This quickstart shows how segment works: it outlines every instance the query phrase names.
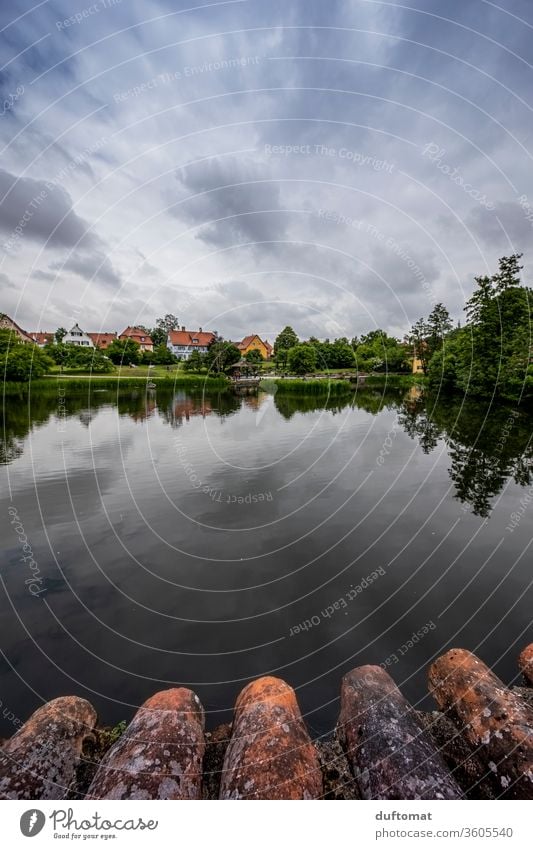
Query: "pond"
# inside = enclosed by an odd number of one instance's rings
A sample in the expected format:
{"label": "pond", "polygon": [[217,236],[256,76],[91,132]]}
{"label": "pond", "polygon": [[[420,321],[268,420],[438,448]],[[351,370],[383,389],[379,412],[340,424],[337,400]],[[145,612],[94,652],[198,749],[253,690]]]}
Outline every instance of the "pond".
{"label": "pond", "polygon": [[533,511],[531,417],[517,409],[426,398],[416,386],[408,391],[361,390],[335,399],[260,392],[249,395],[192,393],[170,387],[106,389],[96,383],[87,390],[65,382],[27,396],[7,398],[1,440],[1,604],[0,734],[7,737],[42,701],[66,694],[80,694],[92,701],[105,725],[129,718],[142,701],[159,689],[185,684],[200,694],[210,728],[229,719],[236,695],[250,679],[266,674],[278,675],[295,687],[310,730],[316,735],[331,731],[336,721],[341,676],[356,665],[382,663],[414,704],[428,709],[426,670],[433,657],[456,645],[476,651],[507,683],[517,678],[516,655],[531,637],[531,535]]}

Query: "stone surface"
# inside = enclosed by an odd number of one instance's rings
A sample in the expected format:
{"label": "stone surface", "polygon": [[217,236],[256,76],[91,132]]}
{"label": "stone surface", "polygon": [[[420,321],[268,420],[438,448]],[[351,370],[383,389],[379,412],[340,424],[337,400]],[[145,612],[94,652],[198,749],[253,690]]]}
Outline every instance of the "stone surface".
{"label": "stone surface", "polygon": [[202,795],[204,799],[218,799],[220,792],[220,785],[225,753],[231,737],[231,723],[226,723],[219,726],[212,731],[206,733],[206,748],[203,765],[203,790]]}
{"label": "stone surface", "polygon": [[452,649],[434,662],[429,671],[429,682],[431,691],[441,709],[445,710],[469,744],[476,749],[485,766],[494,773],[501,789],[500,795],[510,798],[533,798],[533,711],[530,705],[506,687],[481,660],[469,651],[461,649]]}
{"label": "stone surface", "polygon": [[58,698],[44,705],[35,712],[15,735],[5,743],[0,753],[0,799],[61,799],[65,798],[74,779],[84,741],[91,734],[97,719],[96,711],[86,700],[74,696]]}
{"label": "stone surface", "polygon": [[352,800],[361,798],[358,786],[354,780],[347,757],[341,744],[337,738],[313,741],[318,755],[323,775],[323,798],[327,800]]}
{"label": "stone surface", "polygon": [[519,667],[527,683],[531,686],[533,686],[533,643],[527,646],[521,653],[518,660]]}
{"label": "stone surface", "polygon": [[90,786],[87,797],[95,799],[201,799],[202,764],[205,747],[204,734],[204,711],[197,696],[190,689],[178,688],[159,692],[146,701],[138,711],[122,736],[109,750],[101,762]]}
{"label": "stone surface", "polygon": [[441,758],[431,737],[424,728],[418,716],[402,695],[389,675],[380,666],[363,666],[350,671],[343,679],[341,693],[341,709],[337,733],[344,746],[362,797],[366,799],[461,799],[462,792]]}
{"label": "stone surface", "polygon": [[225,754],[220,793],[220,799],[319,799],[323,794],[322,775],[316,751],[312,744],[305,726],[292,688],[280,679],[265,677],[252,682],[240,694],[236,704],[231,739]]}
{"label": "stone surface", "polygon": [[431,736],[441,756],[455,779],[467,797],[473,799],[494,799],[500,793],[492,771],[488,770],[475,751],[458,731],[452,720],[438,710],[430,713],[418,713],[421,722]]}

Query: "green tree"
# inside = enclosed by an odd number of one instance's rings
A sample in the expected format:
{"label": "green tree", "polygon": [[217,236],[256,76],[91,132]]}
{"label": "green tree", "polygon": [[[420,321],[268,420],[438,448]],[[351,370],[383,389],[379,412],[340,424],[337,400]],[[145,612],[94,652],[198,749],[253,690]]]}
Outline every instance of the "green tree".
{"label": "green tree", "polygon": [[244,355],[244,359],[251,364],[255,364],[254,363],[259,365],[263,363],[263,357],[260,351],[256,349],[251,349]]}
{"label": "green tree", "polygon": [[179,329],[179,321],[177,317],[173,314],[168,313],[163,317],[156,319],[156,327],[163,331],[166,335],[171,330],[175,330]]}
{"label": "green tree", "polygon": [[402,373],[409,371],[409,363],[405,348],[399,340],[389,335],[382,329],[376,329],[362,336],[355,352],[357,367],[360,372]]}
{"label": "green tree", "polygon": [[298,344],[288,350],[287,361],[289,371],[296,374],[304,374],[309,373],[315,370],[317,358],[316,350],[312,345],[304,344]]}
{"label": "green tree", "polygon": [[520,283],[520,253],[499,259],[499,271],[491,277],[483,276],[475,278],[476,287],[466,305],[467,323],[464,327],[451,333],[445,340],[444,349],[436,351],[429,363],[430,384],[435,388],[459,391],[476,396],[491,396],[495,394],[515,401],[533,397],[533,368],[531,362],[533,316],[533,291]]}
{"label": "green tree", "polygon": [[168,334],[163,328],[155,327],[149,330],[149,334],[151,338],[154,346],[154,351],[158,347],[167,345]]}
{"label": "green tree", "polygon": [[435,352],[443,346],[446,337],[452,329],[453,325],[450,315],[446,307],[442,303],[438,303],[434,307],[427,320],[427,336],[425,342],[425,355],[429,361]]}
{"label": "green tree", "polygon": [[286,326],[275,339],[273,350],[273,355],[276,365],[280,368],[285,368],[287,365],[288,351],[298,344],[299,340],[297,335],[291,326]]}
{"label": "green tree", "polygon": [[176,363],[176,358],[172,351],[168,348],[166,344],[160,344],[156,346],[155,345],[152,357],[152,362],[156,364],[163,365],[170,365]]}
{"label": "green tree", "polygon": [[409,342],[413,345],[414,355],[416,357],[421,361],[424,373],[425,375],[428,370],[429,359],[427,347],[427,338],[429,333],[429,329],[426,320],[421,317],[413,326],[409,335]]}
{"label": "green tree", "polygon": [[209,347],[205,358],[205,362],[209,370],[219,373],[225,372],[233,365],[240,360],[241,354],[238,348],[230,342],[222,341],[214,341]]}
{"label": "green tree", "polygon": [[200,372],[204,366],[204,357],[199,351],[195,350],[190,354],[188,359],[184,363],[184,370],[192,372]]}
{"label": "green tree", "polygon": [[123,339],[125,340],[115,339],[106,350],[108,357],[114,364],[121,365],[127,365],[139,363],[141,357],[140,352],[140,346],[132,339]]}
{"label": "green tree", "polygon": [[62,343],[64,337],[66,336],[68,331],[63,327],[58,327],[54,334],[55,342],[58,344]]}
{"label": "green tree", "polygon": [[0,353],[0,376],[2,380],[25,382],[41,377],[49,371],[53,364],[44,351],[37,346],[26,344],[15,344]]}
{"label": "green tree", "polygon": [[[22,344],[20,338],[16,332],[8,328],[0,328],[0,355],[12,349],[14,346]],[[0,318],[2,317],[0,313]]]}
{"label": "green tree", "polygon": [[520,287],[520,273],[524,267],[519,264],[523,254],[514,254],[508,257],[502,257],[499,261],[499,270],[492,279],[496,296],[511,287]]}

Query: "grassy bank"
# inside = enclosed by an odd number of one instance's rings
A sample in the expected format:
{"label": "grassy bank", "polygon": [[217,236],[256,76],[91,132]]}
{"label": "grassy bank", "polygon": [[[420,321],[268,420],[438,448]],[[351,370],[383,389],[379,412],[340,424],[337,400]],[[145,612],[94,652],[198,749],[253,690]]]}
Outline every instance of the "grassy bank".
{"label": "grassy bank", "polygon": [[364,387],[381,387],[394,389],[395,388],[409,388],[415,385],[425,386],[427,382],[427,378],[419,374],[374,374],[366,376],[364,383]]}
{"label": "grassy bank", "polygon": [[291,394],[310,395],[335,396],[343,394],[349,394],[355,390],[355,386],[347,380],[309,379],[292,379],[280,378],[278,379],[265,379],[261,381],[260,388],[268,392],[275,392],[279,394]]}
{"label": "grassy bank", "polygon": [[59,389],[71,391],[86,391],[95,386],[99,389],[115,390],[125,388],[146,388],[148,380],[166,389],[178,388],[220,391],[230,386],[227,377],[210,377],[179,372],[163,374],[134,374],[94,375],[77,373],[73,375],[57,374],[24,383],[12,382],[5,382],[1,388],[2,393],[7,397],[14,396],[26,395],[36,392],[58,392]]}

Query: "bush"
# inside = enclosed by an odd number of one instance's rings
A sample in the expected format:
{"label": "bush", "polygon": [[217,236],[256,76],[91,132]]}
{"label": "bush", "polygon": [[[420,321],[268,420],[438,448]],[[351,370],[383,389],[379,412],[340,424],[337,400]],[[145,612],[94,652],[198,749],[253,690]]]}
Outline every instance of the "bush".
{"label": "bush", "polygon": [[49,371],[53,364],[49,357],[39,348],[33,345],[17,344],[0,355],[0,373],[3,380],[10,381],[26,382],[41,377]]}
{"label": "bush", "polygon": [[288,353],[288,367],[290,372],[302,375],[314,371],[317,357],[316,350],[313,346],[305,344],[299,344],[290,349]]}

